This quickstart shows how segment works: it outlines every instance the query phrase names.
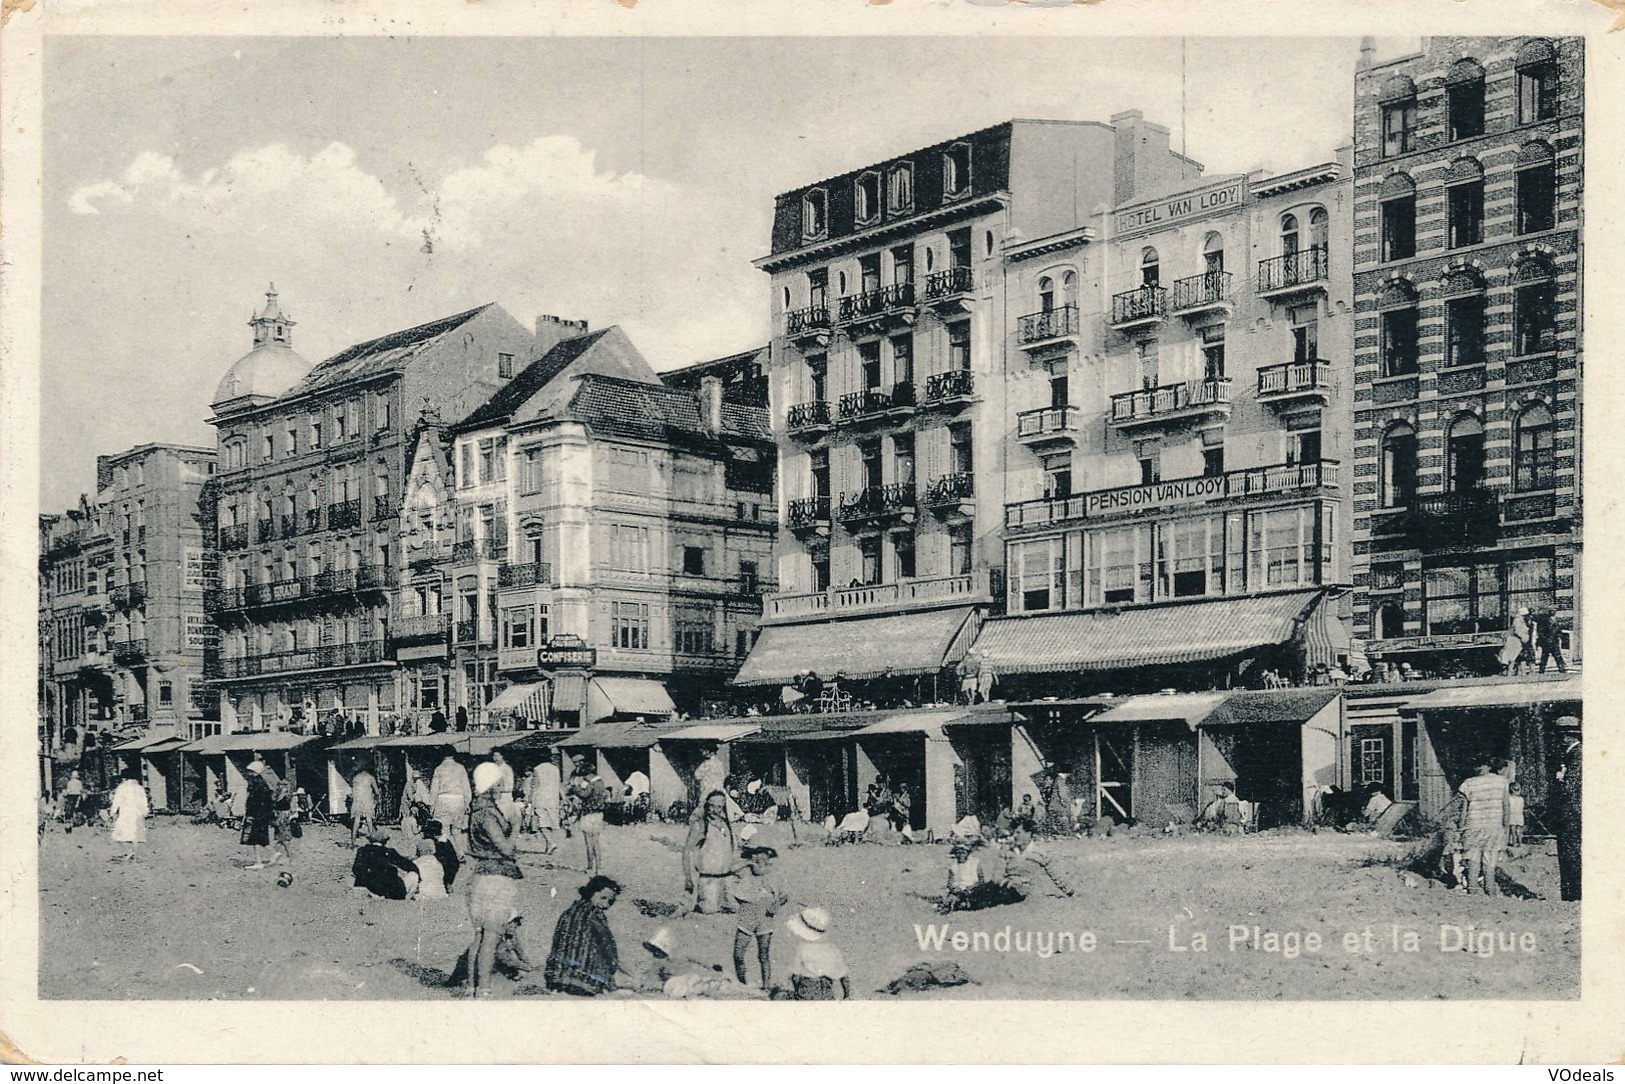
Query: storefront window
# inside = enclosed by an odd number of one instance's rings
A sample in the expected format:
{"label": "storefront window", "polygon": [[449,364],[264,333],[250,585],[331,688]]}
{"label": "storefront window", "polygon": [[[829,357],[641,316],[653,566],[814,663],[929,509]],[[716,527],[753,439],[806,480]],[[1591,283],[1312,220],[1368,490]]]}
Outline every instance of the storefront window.
{"label": "storefront window", "polygon": [[1250,517],[1249,556],[1252,589],[1259,590],[1316,583],[1314,544],[1314,520],[1312,508],[1294,508],[1257,513]]}
{"label": "storefront window", "polygon": [[1157,547],[1157,597],[1162,598],[1195,597],[1223,592],[1224,536],[1222,517],[1204,517],[1164,524],[1158,528]]}
{"label": "storefront window", "polygon": [[1021,612],[1028,612],[1059,609],[1064,606],[1064,581],[1065,565],[1063,541],[1058,538],[1017,544],[1012,549],[1016,587],[1015,600]]}

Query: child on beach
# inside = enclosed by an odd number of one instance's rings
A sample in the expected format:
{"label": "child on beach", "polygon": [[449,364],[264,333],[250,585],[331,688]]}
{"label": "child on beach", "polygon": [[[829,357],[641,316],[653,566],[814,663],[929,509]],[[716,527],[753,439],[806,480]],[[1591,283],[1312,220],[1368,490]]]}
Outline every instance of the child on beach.
{"label": "child on beach", "polygon": [[1525,800],[1519,783],[1513,782],[1510,786],[1510,808],[1508,828],[1508,847],[1522,846],[1525,823]]}
{"label": "child on beach", "polygon": [[740,854],[748,864],[748,873],[733,880],[733,894],[739,911],[733,951],[735,973],[739,983],[747,983],[747,950],[754,940],[761,974],[761,989],[771,990],[771,944],[774,920],[778,911],[789,901],[771,870],[778,855],[773,847],[746,845]]}
{"label": "child on beach", "polygon": [[795,1000],[837,1000],[835,992],[838,985],[841,999],[851,999],[850,982],[844,958],[839,949],[826,938],[832,917],[823,908],[807,908],[790,918],[786,926],[799,941],[790,970],[790,977]]}

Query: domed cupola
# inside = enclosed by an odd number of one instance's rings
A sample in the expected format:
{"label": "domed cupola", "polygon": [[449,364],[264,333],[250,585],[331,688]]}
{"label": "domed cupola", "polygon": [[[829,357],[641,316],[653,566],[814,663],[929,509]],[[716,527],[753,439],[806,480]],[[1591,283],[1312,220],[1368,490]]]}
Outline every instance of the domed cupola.
{"label": "domed cupola", "polygon": [[313,366],[291,348],[291,329],[296,323],[281,310],[273,283],[266,294],[267,302],[263,310],[248,322],[253,331],[253,349],[234,364],[218,385],[213,401],[217,404],[246,397],[273,398],[285,392],[310,372]]}

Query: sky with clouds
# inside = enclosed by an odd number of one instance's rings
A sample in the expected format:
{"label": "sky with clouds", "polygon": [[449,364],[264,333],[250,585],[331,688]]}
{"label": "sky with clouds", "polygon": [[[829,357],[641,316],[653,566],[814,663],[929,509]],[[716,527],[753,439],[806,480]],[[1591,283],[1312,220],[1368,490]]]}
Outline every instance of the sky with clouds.
{"label": "sky with clouds", "polygon": [[1356,39],[1190,39],[1185,42],[1185,113],[1181,132],[1180,40],[1051,38],[127,38],[50,37],[45,58],[42,507],[65,507],[94,485],[94,457],[152,440],[213,444],[207,406],[221,374],[251,346],[246,322],[271,280],[295,320],[294,345],[313,364],[352,343],[495,300],[528,326],[540,312],[622,326],[658,370],[747,349],[767,340],[768,278],[749,263],[766,251],[774,193],[1014,116],[1106,121],[1113,112],[1139,107],[1214,174],[1324,162],[1349,136]]}

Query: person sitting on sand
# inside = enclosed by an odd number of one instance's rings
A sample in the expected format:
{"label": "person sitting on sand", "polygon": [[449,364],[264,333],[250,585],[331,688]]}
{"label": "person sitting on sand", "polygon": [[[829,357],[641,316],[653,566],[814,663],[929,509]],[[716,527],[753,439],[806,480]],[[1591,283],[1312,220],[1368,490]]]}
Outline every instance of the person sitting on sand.
{"label": "person sitting on sand", "polygon": [[850,981],[843,954],[827,937],[832,918],[827,910],[815,907],[805,909],[788,919],[787,928],[799,940],[789,972],[795,1000],[837,1000],[835,992],[839,988],[841,999],[851,999]]}
{"label": "person sitting on sand", "polygon": [[394,900],[406,900],[417,890],[419,881],[418,868],[413,861],[386,845],[390,837],[387,832],[376,830],[368,835],[368,843],[356,851],[352,868],[354,887],[363,888],[378,897]]}
{"label": "person sitting on sand", "polygon": [[1052,887],[1064,896],[1071,897],[1075,892],[1056,870],[1052,857],[1033,837],[1037,827],[1030,818],[1022,817],[1013,822],[1010,844],[1005,853],[1006,867],[1002,883],[1021,899],[1025,900]]}
{"label": "person sitting on sand", "polygon": [[639,989],[651,993],[660,993],[675,999],[763,999],[767,993],[728,978],[720,964],[710,964],[677,952],[676,935],[671,927],[660,927],[642,944],[650,958],[645,974],[637,977]]}
{"label": "person sitting on sand", "polygon": [[608,923],[607,912],[620,896],[621,885],[609,876],[594,875],[578,891],[579,898],[562,913],[556,925],[550,953],[545,966],[545,981],[547,989],[578,996],[593,996],[611,993],[625,986],[635,986],[636,982],[621,971],[616,939]]}

